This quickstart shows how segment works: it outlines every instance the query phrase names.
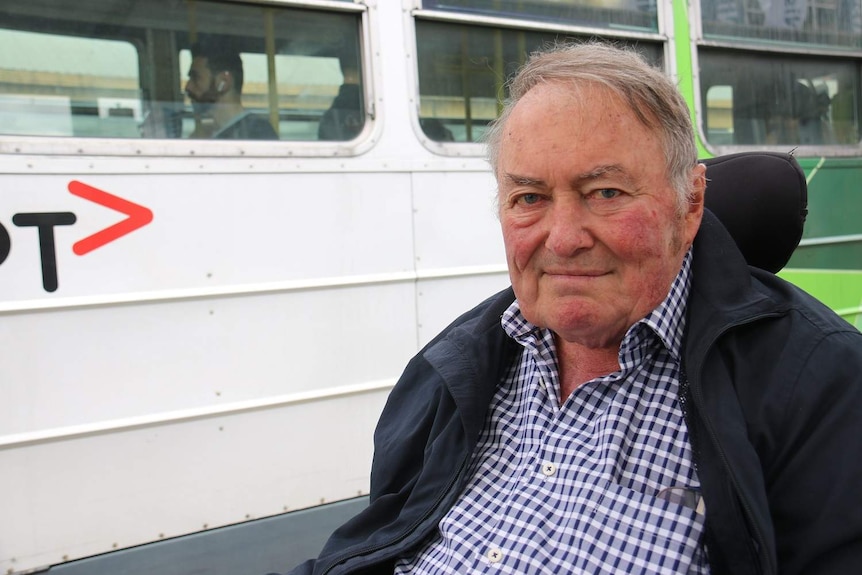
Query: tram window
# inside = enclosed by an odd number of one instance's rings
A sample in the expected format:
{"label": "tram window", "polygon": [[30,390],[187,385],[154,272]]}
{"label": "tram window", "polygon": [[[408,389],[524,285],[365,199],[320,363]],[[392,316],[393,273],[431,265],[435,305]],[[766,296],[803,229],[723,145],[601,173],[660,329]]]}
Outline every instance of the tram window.
{"label": "tram window", "polygon": [[[21,135],[80,136],[101,136],[105,130],[119,137],[136,137],[142,117],[142,105],[139,94],[139,65],[137,51],[131,43],[124,41],[64,37],[12,30],[0,30],[0,133]],[[100,89],[92,90],[94,85],[100,85]]]}
{"label": "tram window", "polygon": [[857,63],[844,59],[804,58],[797,56],[759,55],[751,53],[701,49],[700,55],[705,133],[709,142],[715,145],[857,145],[860,137],[860,71]]}
{"label": "tram window", "polygon": [[856,48],[862,47],[862,0],[811,0],[806,2],[790,0],[702,0],[701,9],[704,35],[710,37],[742,37],[760,41],[782,41]]}
{"label": "tram window", "polygon": [[[505,81],[516,72],[529,53],[559,41],[578,41],[578,38],[547,33],[494,28],[433,21],[416,20],[420,103],[420,125],[430,139],[438,141],[480,142],[489,123],[498,116],[501,104],[505,97]],[[637,47],[649,60],[657,64],[661,63],[661,46],[657,43],[638,43]]]}
{"label": "tram window", "polygon": [[[196,0],[77,0],[75,10],[57,11],[52,0],[6,0],[0,4],[0,134],[117,138],[217,138],[303,140],[349,140],[357,137],[366,123],[360,52],[360,17],[355,11],[341,12]],[[219,54],[194,63],[191,47],[216,47]],[[214,70],[208,64],[224,57],[239,64]],[[202,85],[188,84],[189,73],[202,77]]]}
{"label": "tram window", "polygon": [[424,8],[477,14],[571,24],[576,24],[594,27],[636,29],[646,31],[658,31],[656,0],[611,0],[600,2],[593,0],[571,0],[564,2],[550,2],[546,0],[426,0],[422,3]]}

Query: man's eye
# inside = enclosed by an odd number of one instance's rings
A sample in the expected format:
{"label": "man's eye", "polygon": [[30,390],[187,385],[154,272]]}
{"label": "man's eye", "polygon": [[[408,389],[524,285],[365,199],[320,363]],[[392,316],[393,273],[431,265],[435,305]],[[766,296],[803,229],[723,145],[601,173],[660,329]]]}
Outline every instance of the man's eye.
{"label": "man's eye", "polygon": [[617,197],[622,193],[618,190],[614,189],[601,189],[596,192],[596,195],[602,199],[612,199]]}
{"label": "man's eye", "polygon": [[519,203],[522,203],[526,205],[532,205],[536,203],[540,200],[540,196],[537,194],[531,193],[521,195],[518,199]]}

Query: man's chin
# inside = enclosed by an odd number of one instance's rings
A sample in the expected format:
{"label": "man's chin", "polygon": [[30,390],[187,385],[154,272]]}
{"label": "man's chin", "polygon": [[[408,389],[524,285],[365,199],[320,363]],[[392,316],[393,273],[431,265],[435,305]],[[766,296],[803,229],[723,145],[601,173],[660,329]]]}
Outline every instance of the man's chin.
{"label": "man's chin", "polygon": [[556,300],[551,304],[528,306],[521,305],[521,311],[525,318],[535,325],[553,330],[554,332],[575,330],[595,321],[595,315],[590,302],[573,297],[563,301]]}
{"label": "man's chin", "polygon": [[619,339],[619,327],[615,318],[608,316],[608,312],[595,302],[585,298],[569,298],[565,300],[556,302],[552,309],[545,309],[536,314],[537,321],[531,321],[535,324],[549,329],[565,341],[582,345],[588,347],[601,347]]}

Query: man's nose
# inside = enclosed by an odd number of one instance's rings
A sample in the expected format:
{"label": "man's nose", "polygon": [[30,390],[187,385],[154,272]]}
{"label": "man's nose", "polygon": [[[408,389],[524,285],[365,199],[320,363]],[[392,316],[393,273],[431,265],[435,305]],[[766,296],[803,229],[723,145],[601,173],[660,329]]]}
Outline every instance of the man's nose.
{"label": "man's nose", "polygon": [[561,199],[553,202],[546,216],[547,233],[545,247],[557,257],[569,257],[582,250],[592,247],[595,241],[591,231],[592,217],[588,209],[583,205],[581,197]]}

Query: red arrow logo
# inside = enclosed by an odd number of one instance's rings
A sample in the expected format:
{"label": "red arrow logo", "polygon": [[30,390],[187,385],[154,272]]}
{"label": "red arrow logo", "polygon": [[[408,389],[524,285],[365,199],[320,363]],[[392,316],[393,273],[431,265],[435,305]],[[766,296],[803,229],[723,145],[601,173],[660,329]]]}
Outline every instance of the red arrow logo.
{"label": "red arrow logo", "polygon": [[153,218],[152,210],[78,181],[71,181],[68,186],[69,191],[74,195],[125,214],[129,217],[73,244],[73,252],[78,255],[83,255],[117,239],[150,223]]}

